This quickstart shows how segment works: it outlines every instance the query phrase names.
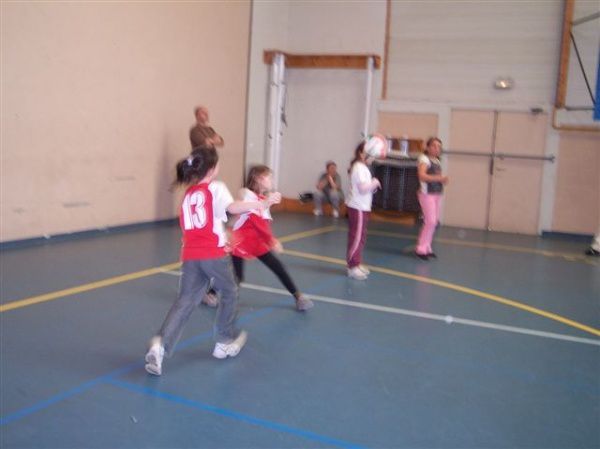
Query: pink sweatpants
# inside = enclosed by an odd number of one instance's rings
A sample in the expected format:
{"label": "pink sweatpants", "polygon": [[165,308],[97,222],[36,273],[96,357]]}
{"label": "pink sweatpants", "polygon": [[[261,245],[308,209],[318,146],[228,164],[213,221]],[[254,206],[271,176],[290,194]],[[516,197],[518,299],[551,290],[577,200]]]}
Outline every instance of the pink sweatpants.
{"label": "pink sweatpants", "polygon": [[363,211],[348,207],[347,210],[349,220],[347,250],[347,265],[349,269],[357,266],[362,263],[362,254],[366,241],[367,227],[370,216],[370,212]]}
{"label": "pink sweatpants", "polygon": [[429,194],[418,192],[418,199],[421,206],[424,219],[424,222],[419,234],[416,249],[417,254],[425,255],[433,252],[431,246],[431,245],[439,217],[439,212],[441,201],[441,194]]}

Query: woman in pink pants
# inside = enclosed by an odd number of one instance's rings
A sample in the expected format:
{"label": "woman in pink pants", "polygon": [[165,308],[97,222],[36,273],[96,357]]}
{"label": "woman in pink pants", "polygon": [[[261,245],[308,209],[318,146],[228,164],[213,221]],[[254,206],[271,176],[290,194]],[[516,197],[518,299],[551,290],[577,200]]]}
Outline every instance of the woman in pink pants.
{"label": "woman in pink pants", "polygon": [[422,211],[424,219],[423,225],[420,231],[415,252],[416,256],[423,260],[437,257],[432,250],[431,245],[439,217],[439,212],[443,187],[448,181],[448,177],[443,175],[439,158],[441,151],[442,143],[440,139],[436,137],[432,137],[428,139],[424,153],[419,156],[418,163],[418,177],[420,185],[420,189],[418,193],[418,198]]}

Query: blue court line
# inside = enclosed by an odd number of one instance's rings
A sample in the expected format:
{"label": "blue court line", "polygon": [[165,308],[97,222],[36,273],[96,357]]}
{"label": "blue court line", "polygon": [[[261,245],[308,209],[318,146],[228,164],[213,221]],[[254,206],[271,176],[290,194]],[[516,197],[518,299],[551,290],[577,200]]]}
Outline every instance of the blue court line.
{"label": "blue court line", "polygon": [[217,414],[222,416],[269,429],[278,431],[326,444],[332,445],[337,447],[351,449],[361,449],[366,447],[300,429],[299,429],[275,422],[270,421],[239,413],[231,410],[225,409],[172,394],[146,387],[114,379],[110,379],[107,383],[126,390],[162,399],[192,408]]}
{"label": "blue court line", "polygon": [[83,393],[98,385],[106,382],[114,376],[125,374],[143,365],[142,363],[136,362],[125,366],[112,371],[107,374],[83,383],[73,388],[57,394],[49,398],[36,403],[30,406],[4,416],[0,417],[0,426],[3,426],[42,410],[72,397],[78,394]]}
{"label": "blue court line", "polygon": [[[106,374],[81,384],[71,389],[59,393],[46,399],[7,415],[0,417],[0,427],[8,424],[42,410],[72,397],[78,394],[83,393],[98,385],[112,381],[117,377],[128,373],[134,370],[143,368],[145,362],[135,362],[116,369]],[[189,338],[179,343],[174,352],[180,351],[212,337],[213,333],[209,331]],[[238,323],[242,323],[247,322],[265,315],[273,311],[274,307],[268,307],[250,313],[239,318]]]}

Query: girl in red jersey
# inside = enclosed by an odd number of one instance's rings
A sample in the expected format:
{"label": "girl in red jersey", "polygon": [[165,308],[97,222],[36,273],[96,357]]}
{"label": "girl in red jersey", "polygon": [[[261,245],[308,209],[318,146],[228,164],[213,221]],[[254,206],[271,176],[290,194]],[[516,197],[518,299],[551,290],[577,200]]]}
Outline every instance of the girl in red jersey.
{"label": "girl in red jersey", "polygon": [[237,314],[238,290],[231,267],[230,260],[225,250],[226,237],[223,224],[227,219],[227,213],[239,214],[252,210],[266,210],[278,198],[275,196],[250,202],[234,201],[225,184],[214,180],[218,173],[218,154],[213,146],[202,146],[194,149],[191,155],[177,164],[175,185],[188,185],[180,209],[180,225],[183,233],[181,257],[182,261],[182,272],[178,297],[170,309],[157,335],[151,339],[149,349],[145,357],[147,372],[161,376],[163,356],[172,354],[176,344],[191,313],[197,306],[209,286],[212,277],[214,287],[221,295],[214,324],[215,344],[213,356],[220,359],[236,356],[245,344],[247,333],[236,328]]}
{"label": "girl in red jersey", "polygon": [[[282,245],[273,235],[271,229],[271,218],[270,209],[254,209],[242,214],[233,226],[232,251],[232,257],[234,269],[238,282],[243,282],[243,269],[244,259],[250,259],[257,258],[275,274],[295,299],[297,311],[305,311],[313,307],[313,302],[300,293],[281,262],[273,252],[282,252]],[[247,178],[245,187],[241,193],[242,200],[248,202],[264,201],[268,192],[272,189],[272,173],[269,167],[261,164],[250,168]],[[278,195],[280,200],[280,193],[271,195]]]}

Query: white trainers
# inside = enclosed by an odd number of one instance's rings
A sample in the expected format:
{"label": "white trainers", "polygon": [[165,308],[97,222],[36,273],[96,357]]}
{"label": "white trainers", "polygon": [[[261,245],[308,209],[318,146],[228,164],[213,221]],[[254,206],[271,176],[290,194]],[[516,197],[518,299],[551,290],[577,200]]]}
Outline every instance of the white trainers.
{"label": "white trainers", "polygon": [[164,356],[164,348],[162,344],[162,339],[158,336],[154,336],[150,341],[150,347],[145,357],[145,363],[146,361],[145,370],[149,373],[158,376],[162,375],[162,363]]}
{"label": "white trainers", "polygon": [[224,359],[227,357],[235,357],[241,350],[245,344],[247,339],[247,333],[242,330],[236,339],[229,343],[216,343],[215,347],[213,351],[213,356],[218,359]]}
{"label": "white trainers", "polygon": [[209,307],[214,308],[218,307],[219,301],[219,299],[217,295],[211,292],[207,292],[203,298],[201,302],[203,304],[208,306]]}
{"label": "white trainers", "polygon": [[337,209],[333,209],[332,212],[333,219],[334,218],[339,218],[339,213]]}
{"label": "white trainers", "polygon": [[320,216],[324,213],[320,210],[316,209],[313,210],[313,215],[318,216]]}
{"label": "white trainers", "polygon": [[369,275],[370,273],[370,271],[368,267],[364,265],[360,264],[359,263],[358,267],[364,274]]}
{"label": "white trainers", "polygon": [[296,304],[296,309],[301,312],[306,311],[314,307],[314,305],[313,301],[303,295],[300,294],[295,300]]}
{"label": "white trainers", "polygon": [[357,266],[350,268],[348,268],[348,277],[358,280],[366,280],[368,276]]}

